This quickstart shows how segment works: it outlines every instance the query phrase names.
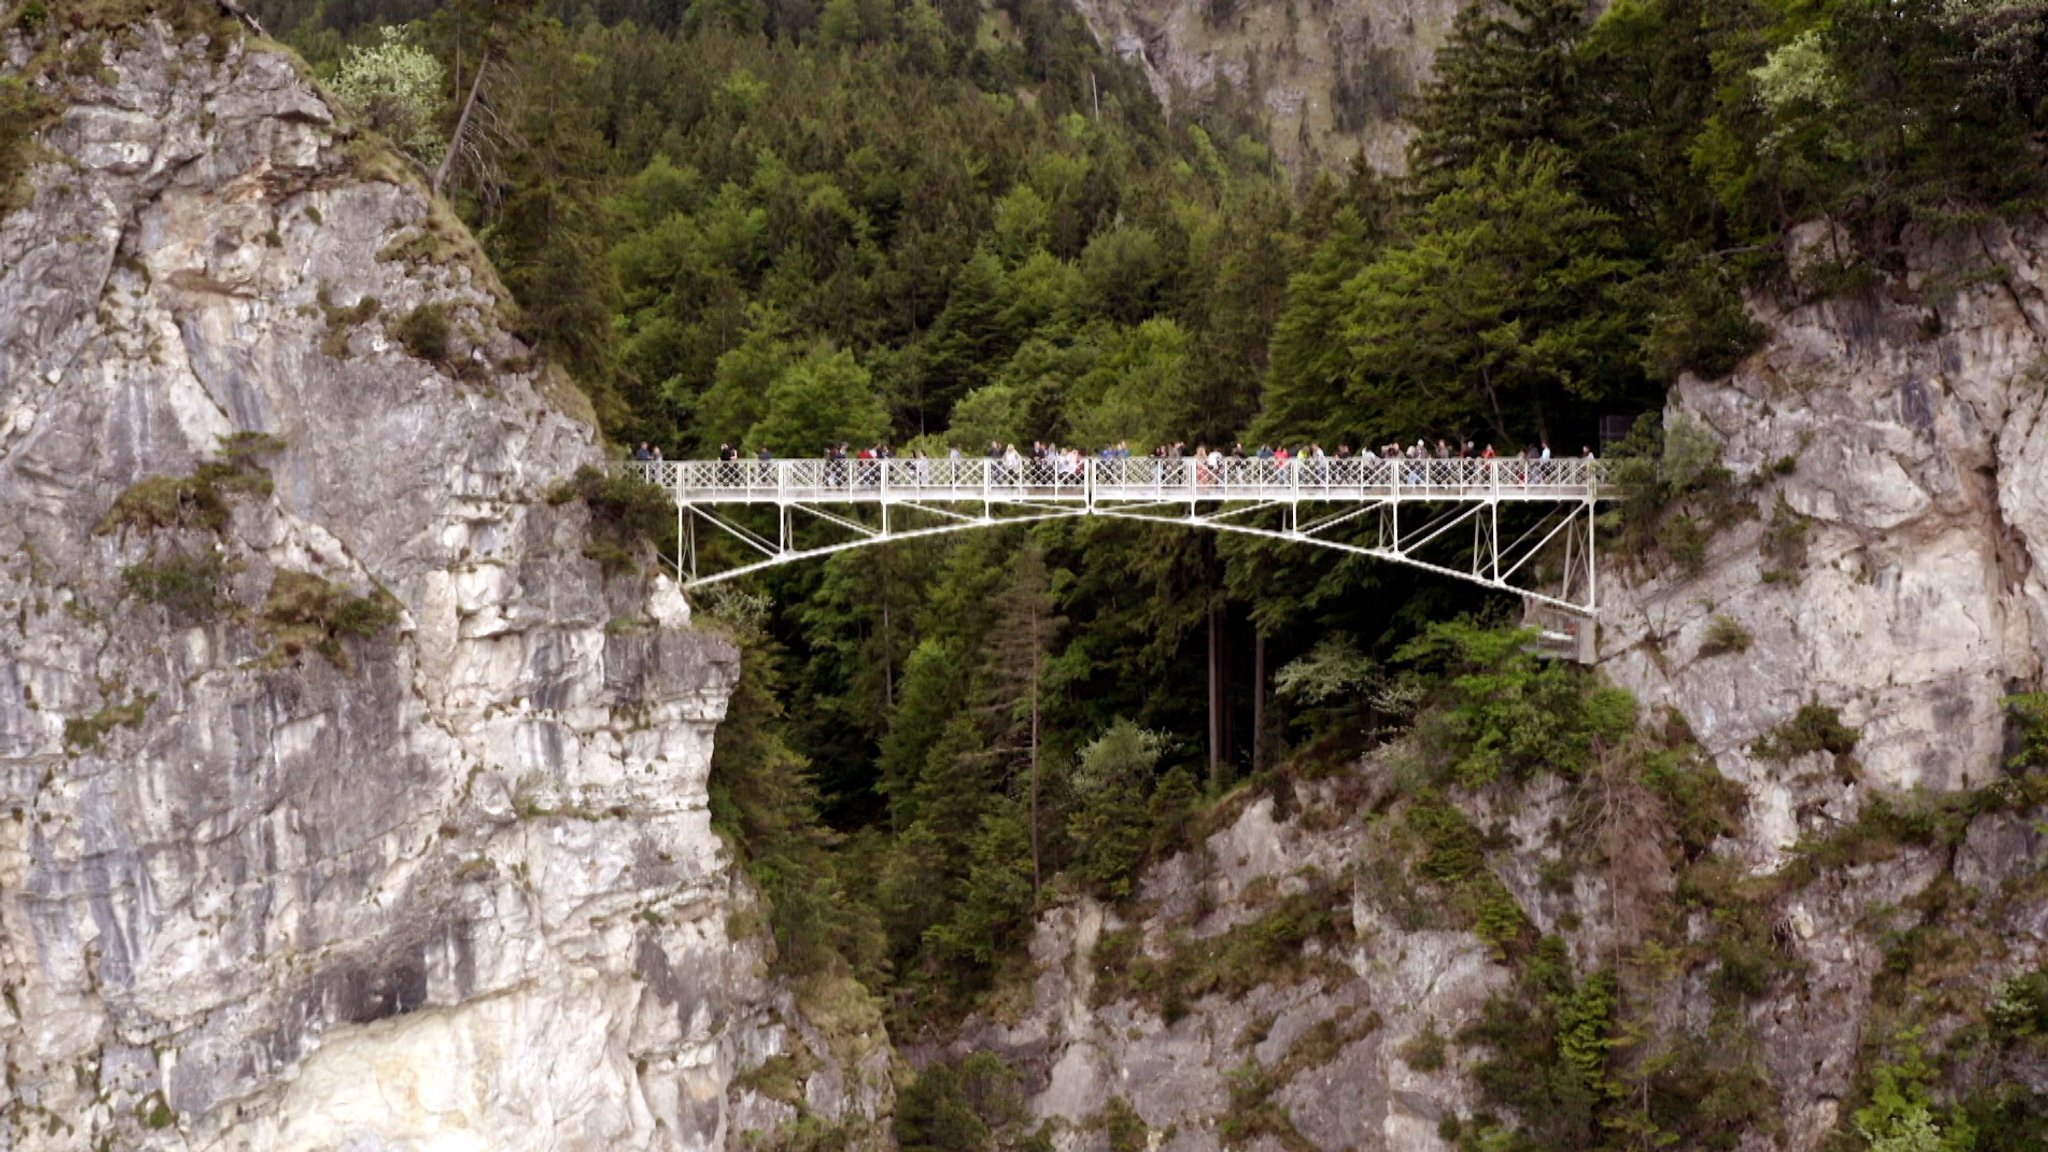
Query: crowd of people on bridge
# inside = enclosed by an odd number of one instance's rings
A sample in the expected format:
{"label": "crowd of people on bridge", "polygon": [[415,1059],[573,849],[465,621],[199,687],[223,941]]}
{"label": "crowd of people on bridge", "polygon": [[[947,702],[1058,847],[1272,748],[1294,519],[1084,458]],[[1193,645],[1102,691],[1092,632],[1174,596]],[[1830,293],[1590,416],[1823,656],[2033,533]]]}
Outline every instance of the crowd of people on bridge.
{"label": "crowd of people on bridge", "polygon": [[[1237,441],[1227,448],[1198,443],[1191,450],[1185,442],[1161,443],[1147,455],[1160,464],[1151,479],[1167,483],[1186,483],[1190,464],[1195,484],[1239,483],[1256,478],[1286,479],[1294,467],[1303,479],[1321,484],[1350,471],[1335,461],[1400,461],[1395,474],[1401,483],[1474,483],[1491,474],[1482,463],[1499,460],[1526,462],[1509,474],[1519,482],[1544,482],[1554,455],[1547,439],[1504,456],[1491,445],[1438,438],[1433,445],[1425,440],[1358,449],[1344,442],[1328,453],[1319,441],[1296,446],[1259,444],[1254,450]],[[1080,484],[1087,460],[1126,461],[1135,456],[1128,441],[1121,440],[1091,452],[1047,442],[1034,442],[1027,453],[1014,444],[991,439],[985,453],[995,483]],[[912,465],[907,479],[916,484],[931,484],[934,463],[941,460],[956,467],[941,470],[941,481],[949,484],[969,455],[956,445],[937,458],[918,448],[903,457],[886,441],[858,449],[841,441],[823,450],[824,480],[827,486],[872,486],[881,480],[886,462],[904,459]],[[643,441],[631,455],[638,462],[661,462],[662,450]],[[719,445],[718,460],[730,463],[750,458],[729,442]],[[764,463],[777,459],[766,446],[757,448],[750,459]],[[1579,459],[1594,460],[1593,449],[1584,447]],[[1463,467],[1446,468],[1447,461],[1472,462]]]}

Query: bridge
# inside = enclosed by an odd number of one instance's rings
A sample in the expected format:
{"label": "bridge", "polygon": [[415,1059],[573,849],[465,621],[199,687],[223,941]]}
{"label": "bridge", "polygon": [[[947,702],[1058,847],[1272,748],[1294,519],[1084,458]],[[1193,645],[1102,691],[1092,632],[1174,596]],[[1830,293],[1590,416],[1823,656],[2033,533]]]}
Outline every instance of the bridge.
{"label": "bridge", "polygon": [[[1594,518],[1598,504],[1616,498],[1607,463],[1591,460],[1325,458],[1196,460],[1146,458],[1065,460],[935,459],[630,462],[621,467],[672,493],[678,510],[679,570],[688,586],[712,584],[778,565],[861,547],[991,526],[1093,516],[1185,526],[1317,547],[1393,562],[1523,596],[1528,607],[1590,620],[1598,611]],[[744,562],[714,571],[700,570],[699,523],[740,542]]]}

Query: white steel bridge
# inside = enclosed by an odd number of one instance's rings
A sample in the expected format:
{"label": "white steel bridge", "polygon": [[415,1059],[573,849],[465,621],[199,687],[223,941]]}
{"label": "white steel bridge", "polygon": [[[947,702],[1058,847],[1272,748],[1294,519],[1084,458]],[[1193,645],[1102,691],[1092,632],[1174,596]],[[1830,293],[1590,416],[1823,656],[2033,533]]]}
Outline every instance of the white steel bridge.
{"label": "white steel bridge", "polygon": [[[1594,516],[1599,503],[1616,498],[1605,463],[1593,460],[1455,459],[1147,459],[926,459],[630,462],[621,467],[672,493],[678,509],[679,571],[690,586],[726,580],[772,566],[875,544],[997,525],[1096,516],[1196,527],[1330,549],[1399,563],[1525,596],[1525,604],[1588,619],[1598,614]],[[740,542],[743,562],[713,571],[700,571],[699,522]]]}

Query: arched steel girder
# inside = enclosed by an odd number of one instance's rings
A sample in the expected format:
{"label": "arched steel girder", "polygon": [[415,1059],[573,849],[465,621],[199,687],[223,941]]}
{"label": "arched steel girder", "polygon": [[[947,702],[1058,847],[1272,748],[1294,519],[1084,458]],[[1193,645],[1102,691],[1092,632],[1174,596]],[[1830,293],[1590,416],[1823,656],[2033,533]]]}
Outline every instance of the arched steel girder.
{"label": "arched steel girder", "polygon": [[[1499,500],[1476,496],[1439,501],[1420,496],[1352,503],[1320,500],[1247,500],[1204,508],[1201,501],[1164,500],[1123,503],[1100,499],[1067,504],[998,498],[980,504],[979,516],[921,500],[901,499],[882,505],[881,524],[868,524],[813,501],[679,503],[679,571],[688,587],[706,586],[779,566],[860,548],[977,529],[1094,516],[1210,530],[1285,543],[1297,543],[1399,564],[1524,597],[1526,603],[1589,619],[1597,615],[1596,515],[1599,496],[1591,493],[1576,498]],[[762,557],[714,572],[700,572],[695,528],[699,522],[720,530]],[[724,514],[726,504],[777,509],[776,539],[772,539]],[[795,537],[801,517],[836,526],[852,536],[823,544],[800,544]],[[1501,504],[1542,507],[1543,513],[1507,538],[1501,533]],[[1332,535],[1337,529],[1368,519],[1374,523],[1372,543]],[[901,524],[901,512],[929,515],[943,522],[909,527]],[[1278,510],[1282,527],[1245,522],[1249,517]],[[1554,569],[1541,564],[1547,554],[1562,560]]]}

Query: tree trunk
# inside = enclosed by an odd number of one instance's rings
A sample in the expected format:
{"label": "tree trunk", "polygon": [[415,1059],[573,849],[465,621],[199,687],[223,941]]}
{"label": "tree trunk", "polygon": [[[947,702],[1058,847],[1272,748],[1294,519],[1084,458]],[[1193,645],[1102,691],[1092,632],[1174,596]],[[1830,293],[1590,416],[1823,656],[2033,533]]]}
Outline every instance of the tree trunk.
{"label": "tree trunk", "polygon": [[482,83],[490,62],[490,52],[488,46],[478,60],[470,90],[450,138],[448,150],[431,183],[431,192],[434,197],[439,198],[461,146],[469,122],[480,93]]}
{"label": "tree trunk", "polygon": [[1224,768],[1226,753],[1224,747],[1224,708],[1225,686],[1223,680],[1222,604],[1212,601],[1208,613],[1208,645],[1209,777],[1212,792],[1220,792],[1225,777]]}
{"label": "tree trunk", "polygon": [[1030,688],[1030,794],[1029,809],[1033,900],[1035,906],[1041,883],[1040,809],[1041,774],[1040,769],[1040,679],[1042,674],[1040,624],[1039,615],[1034,611],[1031,618],[1032,646],[1032,676]]}
{"label": "tree trunk", "polygon": [[1266,768],[1266,709],[1267,687],[1266,639],[1262,629],[1255,629],[1254,661],[1253,743],[1252,750],[1254,773]]}

